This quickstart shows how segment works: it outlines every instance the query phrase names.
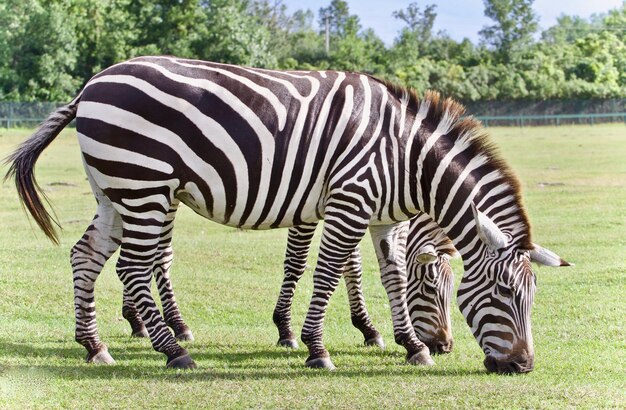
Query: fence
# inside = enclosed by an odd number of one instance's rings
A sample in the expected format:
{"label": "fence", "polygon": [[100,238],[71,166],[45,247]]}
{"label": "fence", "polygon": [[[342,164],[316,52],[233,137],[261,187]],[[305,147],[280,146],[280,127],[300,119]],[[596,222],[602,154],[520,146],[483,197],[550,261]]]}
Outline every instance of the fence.
{"label": "fence", "polygon": [[618,99],[590,100],[554,100],[532,101],[519,100],[511,101],[492,101],[470,102],[465,104],[468,113],[480,119],[484,125],[513,126],[557,125],[585,123],[589,124],[613,122],[626,122],[626,99]]}
{"label": "fence", "polygon": [[0,102],[0,127],[5,126],[6,128],[21,127],[32,127],[37,125],[43,121],[50,113],[64,104],[52,102]]}
{"label": "fence", "polygon": [[[626,98],[622,99],[600,100],[566,100],[544,101],[504,101],[466,102],[467,113],[473,115],[479,119],[487,126],[518,126],[557,125],[583,123],[626,122]],[[63,104],[51,102],[0,102],[0,127],[34,127],[45,119],[49,113]]]}

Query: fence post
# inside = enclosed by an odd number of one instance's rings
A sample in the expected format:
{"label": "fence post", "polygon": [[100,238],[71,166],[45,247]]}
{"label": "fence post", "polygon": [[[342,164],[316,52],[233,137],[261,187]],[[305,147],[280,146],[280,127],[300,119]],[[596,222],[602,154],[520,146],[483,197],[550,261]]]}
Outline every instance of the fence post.
{"label": "fence post", "polygon": [[7,128],[8,130],[11,126],[11,123],[13,115],[13,102],[9,101],[8,104],[9,105],[8,112],[7,124]]}

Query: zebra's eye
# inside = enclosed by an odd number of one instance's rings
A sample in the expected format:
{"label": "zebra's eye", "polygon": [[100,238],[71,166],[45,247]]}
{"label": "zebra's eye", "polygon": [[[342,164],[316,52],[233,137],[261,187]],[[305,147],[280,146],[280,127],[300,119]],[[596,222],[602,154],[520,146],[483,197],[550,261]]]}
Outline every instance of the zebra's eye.
{"label": "zebra's eye", "polygon": [[509,298],[513,297],[514,291],[514,289],[506,286],[501,285],[497,285],[497,288],[500,295],[505,297]]}
{"label": "zebra's eye", "polygon": [[487,256],[494,259],[498,256],[498,252],[497,250],[493,250],[489,249],[488,251],[487,249]]}

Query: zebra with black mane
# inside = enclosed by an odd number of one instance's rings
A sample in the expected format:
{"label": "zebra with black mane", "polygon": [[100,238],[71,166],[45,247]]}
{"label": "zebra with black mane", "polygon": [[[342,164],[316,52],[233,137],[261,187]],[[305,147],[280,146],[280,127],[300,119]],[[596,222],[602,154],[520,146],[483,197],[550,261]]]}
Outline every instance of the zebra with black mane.
{"label": "zebra with black mane", "polygon": [[413,93],[362,74],[330,71],[306,72],[264,70],[169,57],[141,57],[112,66],[94,76],[72,102],[52,113],[39,129],[11,155],[8,176],[14,176],[21,200],[45,233],[56,241],[53,220],[41,201],[34,177],[34,164],[41,153],[74,117],[86,173],[98,204],[97,215],[81,240],[91,245],[72,248],[75,290],[76,338],[88,351],[88,358],[107,362],[111,357],[96,332],[93,284],[98,273],[77,262],[92,257],[91,248],[107,259],[114,244],[121,248],[116,270],[146,326],[154,349],[167,355],[167,367],[192,368],[196,364],[169,331],[149,291],[155,266],[164,263],[176,208],[182,202],[201,215],[220,224],[250,229],[266,229],[297,226],[324,220],[319,256],[314,275],[314,290],[300,337],[309,350],[306,366],[334,368],[322,340],[323,322],[329,299],[337,285],[347,260],[369,227],[380,264],[381,278],[390,301],[395,341],[406,348],[409,363],[433,364],[428,348],[415,336],[406,305],[406,274],[403,252],[398,246],[379,247],[381,243],[394,244],[396,226],[423,211],[446,232],[463,259],[465,272],[458,293],[459,307],[486,355],[485,365],[490,372],[526,372],[533,368],[534,351],[530,325],[530,310],[536,285],[531,260],[551,266],[568,265],[555,254],[531,242],[530,226],[521,202],[519,183],[495,151],[477,120],[462,117],[462,106],[430,92],[421,100]]}

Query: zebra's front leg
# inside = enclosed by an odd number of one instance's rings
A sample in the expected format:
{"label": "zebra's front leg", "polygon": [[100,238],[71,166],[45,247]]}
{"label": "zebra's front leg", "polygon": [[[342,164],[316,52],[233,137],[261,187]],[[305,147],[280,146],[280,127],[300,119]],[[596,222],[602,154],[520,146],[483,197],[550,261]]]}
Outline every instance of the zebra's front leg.
{"label": "zebra's front leg", "polygon": [[384,350],[385,344],[380,334],[376,329],[373,324],[367,310],[362,290],[362,284],[361,280],[362,274],[362,261],[358,246],[350,256],[348,261],[345,266],[343,273],[346,284],[352,323],[364,336],[364,344],[367,346],[377,346]]}
{"label": "zebra's front leg", "polygon": [[273,315],[273,321],[278,329],[279,337],[277,345],[285,347],[297,349],[298,345],[296,338],[291,326],[291,308],[295,289],[299,280],[305,272],[307,259],[311,243],[317,224],[314,224],[297,226],[289,229],[287,247],[284,262],[284,276],[280,292]]}
{"label": "zebra's front leg", "polygon": [[112,206],[110,201],[102,195],[95,195],[98,202],[97,212],[92,222],[82,237],[71,249],[71,262],[73,273],[75,318],[76,322],[75,335],[75,340],[87,349],[86,362],[111,364],[115,361],[108,352],[107,346],[101,342],[97,330],[95,296],[94,289],[96,280],[105,263],[118,247],[122,232],[121,218]]}
{"label": "zebra's front leg", "polygon": [[393,324],[395,341],[407,350],[407,362],[413,364],[434,365],[434,362],[430,356],[430,352],[427,346],[417,338],[408,313],[406,298],[407,281],[405,253],[406,249],[406,239],[408,228],[408,222],[403,222],[392,225],[376,226],[369,226],[381,273],[381,280],[389,298]]}
{"label": "zebra's front leg", "polygon": [[196,365],[186,350],[179,345],[166,324],[152,297],[151,286],[154,265],[159,254],[159,246],[161,235],[161,231],[164,221],[157,225],[158,221],[155,217],[159,213],[153,212],[151,219],[147,220],[142,224],[137,224],[135,219],[124,220],[122,240],[119,259],[117,265],[117,273],[129,295],[132,299],[149,334],[153,348],[167,356],[167,367],[178,368],[195,368]]}
{"label": "zebra's front leg", "polygon": [[307,315],[303,326],[301,339],[309,350],[309,356],[306,361],[305,366],[315,368],[323,368],[331,370],[335,368],[323,343],[323,322],[330,297],[338,285],[341,275],[350,255],[357,246],[367,227],[364,223],[360,223],[350,219],[344,212],[334,211],[326,208],[324,226],[318,260],[313,280],[314,287],[311,301]]}

